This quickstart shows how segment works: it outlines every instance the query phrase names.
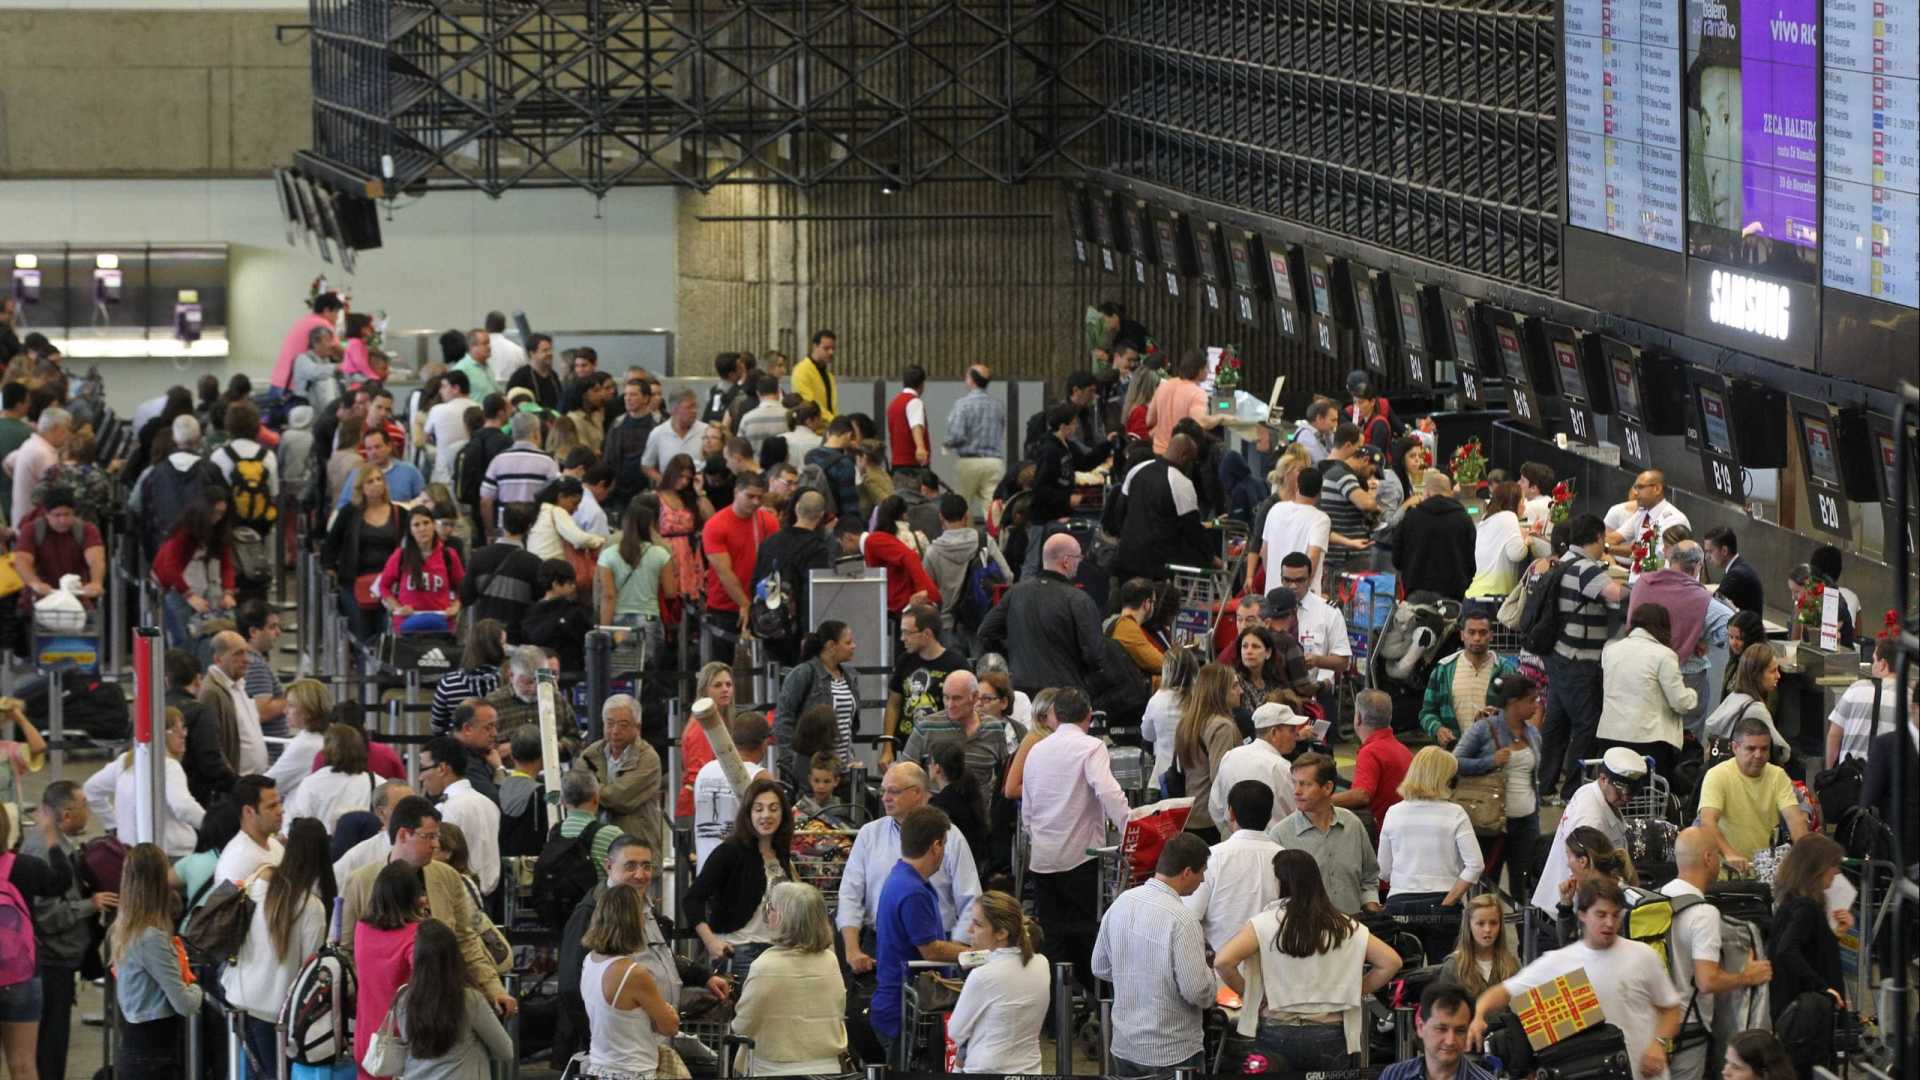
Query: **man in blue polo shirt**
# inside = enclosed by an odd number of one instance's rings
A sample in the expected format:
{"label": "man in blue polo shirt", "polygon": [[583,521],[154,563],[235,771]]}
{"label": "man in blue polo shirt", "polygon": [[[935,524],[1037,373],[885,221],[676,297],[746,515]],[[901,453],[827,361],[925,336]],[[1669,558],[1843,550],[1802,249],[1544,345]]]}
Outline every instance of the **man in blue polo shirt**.
{"label": "man in blue polo shirt", "polygon": [[882,888],[876,912],[877,987],[871,1001],[870,1025],[889,1048],[889,1060],[898,1068],[906,1068],[911,1032],[903,1039],[902,998],[911,960],[955,962],[966,946],[946,939],[937,896],[927,880],[942,867],[950,821],[944,811],[926,805],[909,812],[900,822],[901,855]]}

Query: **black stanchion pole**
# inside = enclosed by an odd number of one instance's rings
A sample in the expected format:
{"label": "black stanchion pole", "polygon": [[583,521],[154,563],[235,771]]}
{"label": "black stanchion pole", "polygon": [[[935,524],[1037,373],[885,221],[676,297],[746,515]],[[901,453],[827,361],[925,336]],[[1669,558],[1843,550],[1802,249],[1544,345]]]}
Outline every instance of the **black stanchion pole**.
{"label": "black stanchion pole", "polygon": [[602,710],[605,702],[610,695],[612,635],[603,630],[593,630],[586,635],[584,661],[586,679],[589,741],[598,741],[603,737]]}

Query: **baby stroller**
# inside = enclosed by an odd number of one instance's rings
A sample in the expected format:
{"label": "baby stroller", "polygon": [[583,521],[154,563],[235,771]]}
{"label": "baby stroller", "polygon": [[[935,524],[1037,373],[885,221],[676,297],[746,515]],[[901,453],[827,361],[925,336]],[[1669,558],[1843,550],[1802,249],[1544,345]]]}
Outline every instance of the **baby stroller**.
{"label": "baby stroller", "polygon": [[1387,693],[1394,701],[1394,730],[1396,734],[1417,733],[1419,711],[1430,672],[1448,647],[1458,645],[1457,627],[1462,605],[1429,592],[1417,592],[1400,603],[1375,638],[1368,662],[1369,686]]}

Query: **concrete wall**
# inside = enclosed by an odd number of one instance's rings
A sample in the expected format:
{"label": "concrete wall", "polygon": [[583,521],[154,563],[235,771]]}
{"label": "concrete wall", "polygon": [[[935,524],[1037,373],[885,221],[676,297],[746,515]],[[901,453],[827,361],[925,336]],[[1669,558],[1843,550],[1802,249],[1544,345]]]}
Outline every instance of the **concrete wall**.
{"label": "concrete wall", "polygon": [[[9,10],[0,43],[0,177],[222,176],[262,174],[310,142],[309,50],[304,32],[288,32],[285,45],[275,41],[275,25],[304,23],[306,10],[250,11],[214,4],[194,5],[202,10],[170,10],[153,3],[133,11],[101,11],[82,0],[76,3],[35,3],[32,10]],[[21,8],[14,0],[0,0],[0,8]]]}
{"label": "concrete wall", "polygon": [[349,276],[304,249],[287,246],[271,182],[252,180],[147,181],[0,181],[5,239],[12,242],[222,241],[231,244],[231,355],[226,364],[177,366],[167,360],[101,361],[113,404],[124,408],[177,382],[189,385],[206,369],[221,375],[243,370],[258,379],[269,373],[285,330],[298,315],[313,278],[321,274],[354,292],[356,309],[388,311],[392,329],[471,327],[490,309],[524,308],[537,325],[583,330],[674,327],[676,258],[672,192],[663,188],[618,191],[597,208],[588,194],[566,191],[521,191],[495,202],[475,193],[436,193],[401,208],[383,227],[385,248],[362,253],[357,274]]}

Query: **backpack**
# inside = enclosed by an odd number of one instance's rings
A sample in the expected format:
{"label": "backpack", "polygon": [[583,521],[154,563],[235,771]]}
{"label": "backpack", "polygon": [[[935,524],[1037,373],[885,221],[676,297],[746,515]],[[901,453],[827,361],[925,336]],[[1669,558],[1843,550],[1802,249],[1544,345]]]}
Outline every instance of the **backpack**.
{"label": "backpack", "polygon": [[1547,572],[1540,575],[1527,588],[1525,603],[1516,628],[1519,633],[1524,651],[1544,657],[1553,653],[1561,628],[1559,601],[1562,580],[1570,563],[1558,560]]}
{"label": "backpack", "polygon": [[[1723,992],[1716,995],[1714,1022],[1710,1030],[1702,1025],[1699,1013],[1698,988],[1686,1003],[1679,1042],[1688,1045],[1710,1040],[1722,1045],[1735,1034],[1753,1027],[1765,1027],[1769,1016],[1767,987],[1763,986]],[[1715,909],[1720,919],[1720,955],[1712,958],[1728,973],[1737,974],[1743,971],[1750,959],[1765,956],[1760,931],[1754,924],[1733,914],[1712,896],[1702,897],[1689,895],[1670,898],[1671,918],[1676,921],[1687,911],[1703,903]],[[1670,951],[1666,958],[1669,976],[1677,981],[1677,964]]]}
{"label": "backpack", "polygon": [[1122,645],[1111,637],[1103,635],[1103,659],[1100,669],[1092,673],[1089,686],[1093,708],[1106,712],[1111,727],[1138,728],[1152,691],[1150,682]]}
{"label": "backpack", "polygon": [[89,894],[101,892],[118,893],[129,847],[115,836],[105,835],[86,842],[78,850],[75,865],[85,891]]}
{"label": "backpack", "polygon": [[336,897],[328,937],[315,952],[304,961],[277,1016],[284,1035],[284,1052],[294,1065],[329,1066],[351,1052],[352,1035],[351,1031],[357,985],[354,967],[344,959],[337,946],[345,899]]}
{"label": "backpack", "polygon": [[25,899],[9,878],[17,856],[12,851],[0,856],[0,988],[15,986],[33,978],[37,969],[36,939],[31,914]]}
{"label": "backpack", "polygon": [[575,838],[562,837],[559,824],[550,832],[534,866],[533,879],[533,907],[546,926],[564,926],[573,909],[590,894],[604,876],[603,869],[595,866],[591,855],[594,838],[602,828],[609,827],[604,822],[594,821]]}
{"label": "backpack", "polygon": [[278,519],[278,507],[268,483],[268,452],[265,446],[256,443],[256,454],[243,458],[229,446],[227,453],[233,464],[231,480],[231,505],[235,524],[255,527],[268,526]]}
{"label": "backpack", "polygon": [[1815,774],[1812,787],[1824,817],[1837,822],[1844,819],[1848,811],[1859,807],[1864,783],[1864,758],[1850,757],[1830,769],[1823,770]]}
{"label": "backpack", "polygon": [[992,586],[1000,582],[1002,576],[999,568],[983,545],[968,562],[957,597],[953,601],[951,612],[955,626],[971,635],[977,631],[993,605]]}
{"label": "backpack", "polygon": [[145,533],[149,548],[149,556],[155,555],[187,507],[211,484],[221,483],[216,471],[203,458],[184,471],[174,467],[170,460],[162,460],[152,467],[144,489],[141,515],[145,520]]}
{"label": "backpack", "polygon": [[801,632],[795,589],[788,583],[785,573],[776,562],[771,572],[755,584],[749,611],[749,624],[754,636],[762,640],[780,641],[797,638]]}

